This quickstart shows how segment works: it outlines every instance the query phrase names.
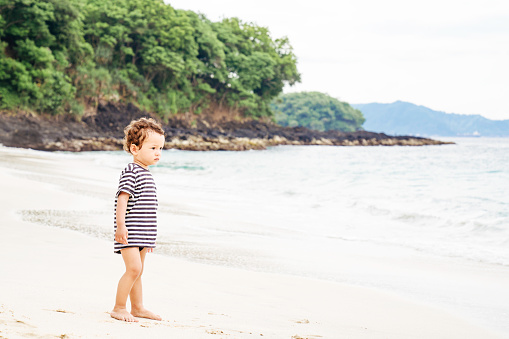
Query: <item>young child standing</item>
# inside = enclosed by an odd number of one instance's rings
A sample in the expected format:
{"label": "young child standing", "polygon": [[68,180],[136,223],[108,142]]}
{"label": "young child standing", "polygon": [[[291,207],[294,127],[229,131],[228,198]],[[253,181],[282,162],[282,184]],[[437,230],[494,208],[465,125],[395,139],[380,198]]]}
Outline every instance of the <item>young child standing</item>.
{"label": "young child standing", "polygon": [[[131,122],[125,129],[124,149],[133,156],[133,162],[128,164],[121,174],[115,201],[115,236],[114,251],[122,255],[126,269],[118,284],[115,306],[110,314],[113,318],[128,322],[137,322],[137,317],[161,320],[160,316],[144,308],[143,304],[141,276],[143,272],[145,257],[148,252],[153,252],[157,233],[157,199],[155,182],[147,166],[155,165],[160,159],[165,139],[162,126],[152,119],[142,118]],[[129,296],[131,304],[131,312],[127,311],[126,304]]]}

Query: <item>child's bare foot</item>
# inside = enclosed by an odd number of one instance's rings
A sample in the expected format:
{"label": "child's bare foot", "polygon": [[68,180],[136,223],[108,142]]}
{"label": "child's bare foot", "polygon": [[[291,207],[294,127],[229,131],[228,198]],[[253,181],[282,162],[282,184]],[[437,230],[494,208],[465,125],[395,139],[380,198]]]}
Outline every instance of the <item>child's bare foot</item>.
{"label": "child's bare foot", "polygon": [[158,315],[157,315],[150,311],[144,308],[133,308],[132,306],[131,313],[132,315],[136,317],[143,318],[151,319],[159,321],[163,319]]}
{"label": "child's bare foot", "polygon": [[130,313],[125,309],[114,309],[110,314],[112,318],[114,318],[118,320],[129,322],[138,322],[138,320]]}

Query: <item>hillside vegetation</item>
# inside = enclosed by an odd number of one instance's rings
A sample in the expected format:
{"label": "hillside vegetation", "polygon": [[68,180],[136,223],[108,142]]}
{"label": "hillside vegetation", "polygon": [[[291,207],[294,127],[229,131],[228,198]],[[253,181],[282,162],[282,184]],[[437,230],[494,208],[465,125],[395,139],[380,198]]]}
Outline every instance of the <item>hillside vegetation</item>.
{"label": "hillside vegetation", "polygon": [[342,102],[326,94],[318,92],[302,92],[298,93],[283,94],[278,99],[273,102],[272,107],[276,111],[275,115],[276,121],[283,126],[295,127],[300,126],[320,131],[336,130],[340,131],[349,132],[360,130],[365,120],[362,114],[359,110],[355,109],[345,102]]}
{"label": "hillside vegetation", "polygon": [[100,102],[117,101],[134,103],[141,108],[166,118],[173,113],[184,112],[199,113],[213,106],[217,108],[255,117],[271,115],[270,102],[281,93],[284,85],[300,81],[292,48],[287,38],[273,39],[268,29],[233,18],[227,18],[219,22],[212,22],[205,17],[190,11],[177,10],[159,0],[0,0],[0,108],[6,110],[23,110],[56,114],[60,112],[69,112],[80,115],[85,107],[95,107]]}

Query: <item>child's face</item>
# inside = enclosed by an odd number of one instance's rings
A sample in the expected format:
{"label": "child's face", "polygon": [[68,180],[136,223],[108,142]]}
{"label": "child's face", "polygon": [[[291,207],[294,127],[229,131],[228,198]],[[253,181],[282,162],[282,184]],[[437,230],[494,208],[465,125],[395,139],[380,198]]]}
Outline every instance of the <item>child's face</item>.
{"label": "child's face", "polygon": [[164,136],[153,131],[149,131],[147,136],[140,148],[133,144],[131,146],[131,152],[134,158],[134,162],[137,163],[143,167],[146,168],[151,165],[155,165],[160,159],[165,140]]}

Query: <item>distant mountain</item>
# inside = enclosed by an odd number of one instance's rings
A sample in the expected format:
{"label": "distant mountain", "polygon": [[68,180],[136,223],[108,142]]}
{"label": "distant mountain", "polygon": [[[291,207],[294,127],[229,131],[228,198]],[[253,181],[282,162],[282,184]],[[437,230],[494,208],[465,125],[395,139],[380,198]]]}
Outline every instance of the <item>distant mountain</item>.
{"label": "distant mountain", "polygon": [[367,104],[351,104],[351,106],[361,111],[367,121],[362,126],[366,131],[381,132],[391,135],[437,136],[492,136],[509,137],[509,120],[491,120],[478,115],[471,115],[451,114],[432,110],[426,107],[413,104],[407,102],[397,101],[390,104],[371,103]]}

